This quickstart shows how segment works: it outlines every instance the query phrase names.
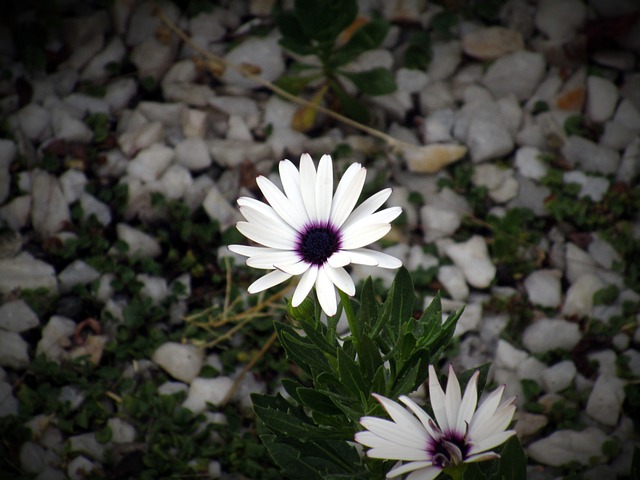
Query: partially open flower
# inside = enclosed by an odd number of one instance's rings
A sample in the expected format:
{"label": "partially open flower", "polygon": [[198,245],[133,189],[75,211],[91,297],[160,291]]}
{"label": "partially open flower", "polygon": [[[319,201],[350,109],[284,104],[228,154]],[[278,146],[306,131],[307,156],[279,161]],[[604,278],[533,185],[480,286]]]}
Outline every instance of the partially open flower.
{"label": "partially open flower", "polygon": [[359,421],[367,430],[358,432],[355,437],[356,441],[368,447],[367,456],[375,458],[406,461],[387,472],[387,478],[393,478],[410,472],[406,480],[433,480],[444,469],[453,469],[465,463],[499,458],[498,454],[490,450],[500,445],[515,434],[515,430],[507,430],[515,412],[515,396],[501,403],[504,385],[487,396],[477,409],[477,384],[479,372],[475,372],[468,383],[463,396],[455,373],[450,366],[446,394],[441,388],[434,367],[429,366],[429,393],[435,421],[419,406],[405,395],[399,398],[406,408],[387,398],[374,394],[393,421],[372,417],[364,417]]}
{"label": "partially open flower", "polygon": [[326,315],[335,315],[337,306],[335,286],[350,296],[355,293],[355,284],[344,267],[352,263],[398,269],[402,264],[397,258],[365,247],[383,237],[391,228],[390,224],[401,212],[400,207],[392,207],[376,212],[391,194],[391,189],[385,189],[375,194],[354,209],[364,185],[366,169],[354,162],[346,171],[333,193],[333,162],[329,155],[324,155],[320,160],[317,171],[309,154],[302,154],[299,171],[288,159],[280,162],[279,171],[284,193],[265,177],[257,177],[257,184],[269,204],[245,196],[238,199],[240,210],[246,221],[238,222],[237,227],[241,233],[261,246],[229,245],[231,251],[249,257],[246,262],[248,266],[271,271],[250,285],[248,292],[256,293],[281,283],[296,275],[302,276],[292,298],[292,306],[298,306],[315,286],[319,302]]}

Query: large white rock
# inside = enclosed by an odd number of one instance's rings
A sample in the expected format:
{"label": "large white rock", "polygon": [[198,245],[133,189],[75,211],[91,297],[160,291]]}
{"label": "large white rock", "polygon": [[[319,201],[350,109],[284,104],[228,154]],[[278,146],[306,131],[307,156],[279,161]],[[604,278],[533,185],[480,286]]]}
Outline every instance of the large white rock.
{"label": "large white rock", "polygon": [[533,442],[526,450],[528,455],[536,461],[543,464],[553,466],[561,466],[574,461],[584,465],[592,465],[594,460],[598,461],[603,461],[602,446],[609,438],[606,434],[599,429],[593,427],[589,427],[581,431],[565,430],[556,431],[547,437]]}
{"label": "large white rock", "polygon": [[76,201],[84,191],[88,181],[86,176],[83,172],[76,169],[68,169],[58,179],[65,198],[68,204],[70,204]]}
{"label": "large white rock", "polygon": [[92,267],[81,260],[77,259],[67,266],[58,276],[59,284],[61,292],[68,292],[76,285],[82,285],[90,283],[99,278],[100,276],[99,272]]}
{"label": "large white rock", "polygon": [[18,333],[31,329],[39,325],[39,320],[37,316],[23,299],[10,301],[0,306],[0,329],[1,329]]}
{"label": "large white rock", "polygon": [[231,389],[234,381],[230,378],[221,376],[214,378],[196,378],[191,382],[188,395],[182,406],[197,414],[204,412],[207,408],[208,403],[218,407]]}
{"label": "large white rock", "polygon": [[162,121],[154,121],[140,125],[135,128],[129,128],[118,137],[118,143],[121,149],[126,156],[131,156],[144,149],[156,143],[161,142],[164,137],[164,127]]}
{"label": "large white rock", "polygon": [[498,367],[505,368],[511,370],[515,370],[529,357],[528,353],[515,347],[505,340],[499,339],[496,349],[495,356],[495,365]]}
{"label": "large white rock", "polygon": [[528,275],[524,281],[524,286],[528,297],[531,303],[535,305],[540,305],[546,307],[554,308],[559,306],[561,302],[561,297],[562,293],[561,282],[562,273],[558,270],[554,269],[537,270]]}
{"label": "large white rock", "polygon": [[128,164],[127,169],[128,174],[145,182],[151,182],[158,179],[167,168],[175,156],[173,149],[159,143],[155,143],[139,152],[133,160]]}
{"label": "large white rock", "polygon": [[70,222],[70,212],[58,180],[56,177],[42,170],[35,170],[32,174],[32,224],[35,230],[44,238],[48,237],[56,233],[62,229],[66,223]]}
{"label": "large white rock", "polygon": [[[270,35],[265,37],[250,37],[232,50],[225,57],[226,61],[239,66],[243,64],[259,68],[260,76],[266,80],[271,81],[275,80],[283,74],[285,70],[285,66],[282,53],[282,49],[278,43],[278,37],[274,35]],[[247,78],[231,68],[227,68],[221,78],[224,83],[238,87],[249,88],[257,88],[261,85]]]}
{"label": "large white rock", "polygon": [[554,393],[563,390],[571,385],[577,373],[577,369],[572,360],[564,360],[542,371],[541,376],[542,383],[545,391]]}
{"label": "large white rock", "polygon": [[561,148],[561,152],[569,163],[575,167],[579,167],[588,172],[592,172],[601,173],[607,175],[616,173],[620,160],[620,155],[615,151],[609,148],[597,144],[583,137],[575,135],[571,135]]}
{"label": "large white rock", "polygon": [[135,279],[142,284],[140,292],[141,296],[151,299],[153,305],[158,305],[164,301],[168,297],[169,293],[168,285],[166,280],[164,277],[148,275],[149,274],[138,274]]}
{"label": "large white rock", "polygon": [[519,173],[524,177],[530,178],[535,180],[539,180],[545,176],[547,172],[547,167],[540,159],[541,151],[537,147],[529,146],[522,146],[516,151],[515,162],[515,166]]}
{"label": "large white rock", "polygon": [[590,315],[593,305],[593,295],[599,290],[607,286],[600,277],[592,273],[585,273],[578,278],[568,289],[562,311],[563,315],[568,316],[585,316]]}
{"label": "large white rock", "polygon": [[44,354],[47,359],[58,362],[68,356],[66,349],[71,346],[71,341],[70,337],[74,334],[77,326],[73,320],[61,316],[53,315],[42,330],[42,336],[37,345],[36,350],[36,355]]}
{"label": "large white rock", "polygon": [[618,419],[620,415],[621,409],[625,396],[624,387],[626,382],[614,376],[606,374],[600,374],[597,379],[587,401],[586,412],[589,416],[605,425],[614,426],[618,423]]}
{"label": "large white rock", "polygon": [[167,342],[156,349],[152,356],[152,360],[162,368],[174,378],[186,383],[190,383],[195,379],[203,365],[203,350],[191,344],[182,344],[174,342]]}
{"label": "large white rock", "polygon": [[578,324],[569,322],[561,319],[554,319],[544,318],[536,321],[526,328],[522,338],[523,345],[532,353],[543,353],[551,350],[560,349],[569,351],[578,344],[582,336]]}
{"label": "large white rock", "polygon": [[588,116],[595,122],[600,123],[604,122],[610,119],[613,114],[616,107],[619,95],[616,85],[608,79],[601,77],[592,75],[587,78],[587,103],[586,107]]}
{"label": "large white rock", "polygon": [[0,330],[0,367],[9,367],[15,369],[23,369],[28,367],[29,363],[28,344],[18,333],[8,331]]}
{"label": "large white rock", "polygon": [[489,286],[495,277],[496,272],[496,268],[491,261],[484,238],[478,235],[475,235],[465,242],[449,244],[445,249],[445,252],[458,267],[462,270],[467,281],[472,286],[478,288],[485,288]]}
{"label": "large white rock", "polygon": [[107,69],[110,64],[120,63],[126,53],[126,49],[119,36],[114,36],[104,49],[91,59],[82,71],[80,76],[81,80],[88,81],[94,81],[106,78],[109,74]]}
{"label": "large white rock", "polygon": [[55,272],[52,266],[40,260],[36,259],[27,252],[22,252],[15,257],[0,259],[0,287],[0,293],[8,293],[16,289],[34,289],[43,288],[55,292],[58,287]]}
{"label": "large white rock", "polygon": [[463,196],[456,193],[452,190],[448,188],[444,188],[427,197],[426,204],[420,210],[420,216],[422,224],[425,242],[432,242],[439,239],[448,237],[456,231],[460,225],[464,216],[468,215],[472,213],[471,207]]}
{"label": "large white rock", "polygon": [[117,444],[127,444],[131,443],[135,440],[136,432],[134,427],[130,424],[117,417],[113,417],[107,421],[107,425],[110,429],[112,434],[111,441]]}
{"label": "large white rock", "polygon": [[193,180],[189,171],[185,166],[173,164],[164,173],[158,182],[162,188],[162,192],[167,200],[176,200],[182,198],[185,193],[190,189],[193,183]]}
{"label": "large white rock", "polygon": [[439,282],[440,282],[454,300],[465,300],[469,294],[469,289],[462,271],[460,268],[454,265],[444,265],[439,268],[437,277]]}
{"label": "large white rock", "polygon": [[153,35],[147,38],[134,47],[130,54],[130,59],[132,63],[137,69],[140,78],[152,78],[157,81],[160,80],[169,67],[175,55],[176,48],[173,42],[162,42]]}
{"label": "large white rock", "polygon": [[213,220],[217,220],[223,229],[235,223],[239,218],[237,209],[233,208],[227,200],[222,194],[216,185],[212,185],[209,190],[202,204],[203,207],[208,216]]}
{"label": "large white rock", "polygon": [[185,139],[176,145],[175,150],[175,154],[176,162],[193,171],[201,170],[209,167],[212,161],[208,146],[202,138],[192,137]]}
{"label": "large white rock", "polygon": [[153,257],[158,256],[161,252],[161,248],[159,243],[154,238],[147,234],[124,223],[119,223],[116,227],[116,229],[119,240],[124,241],[129,247],[127,255],[131,257],[135,256],[148,257]]}
{"label": "large white rock", "polygon": [[489,67],[481,82],[493,93],[496,98],[500,98],[513,93],[520,102],[526,100],[534,91],[544,76],[546,67],[546,63],[542,54],[526,51],[518,51],[513,53],[499,58]]}
{"label": "large white rock", "polygon": [[91,195],[85,192],[83,192],[80,197],[80,204],[82,208],[83,215],[83,219],[87,220],[93,215],[101,225],[106,226],[110,224],[112,219],[111,211],[108,205],[100,201]]}
{"label": "large white rock", "polygon": [[549,39],[559,42],[564,42],[572,39],[575,35],[577,30],[583,26],[586,20],[587,12],[587,8],[584,2],[580,0],[541,0],[538,4],[536,9],[535,22],[536,27],[541,31],[546,34]]}
{"label": "large white rock", "polygon": [[427,71],[428,77],[433,81],[438,81],[447,79],[455,72],[462,58],[462,54],[460,41],[456,40],[445,42],[437,42],[432,45],[432,58]]}
{"label": "large white rock", "polygon": [[49,130],[51,113],[50,115],[49,110],[35,103],[30,103],[18,111],[15,117],[17,126],[29,140],[42,140]]}
{"label": "large white rock", "polygon": [[480,28],[464,34],[462,41],[462,48],[465,54],[481,60],[494,60],[504,55],[515,51],[524,49],[524,41],[520,32],[500,26],[492,26],[494,27]]}

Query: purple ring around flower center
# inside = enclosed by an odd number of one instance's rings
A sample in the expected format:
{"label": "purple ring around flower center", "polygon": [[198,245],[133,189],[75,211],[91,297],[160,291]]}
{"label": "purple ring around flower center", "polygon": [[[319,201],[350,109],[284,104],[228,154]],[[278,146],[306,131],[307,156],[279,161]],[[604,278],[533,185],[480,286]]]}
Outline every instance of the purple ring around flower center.
{"label": "purple ring around flower center", "polygon": [[440,468],[444,468],[457,465],[463,462],[468,455],[470,446],[466,441],[465,436],[455,433],[450,432],[437,439],[431,439],[427,446],[426,450],[430,454],[433,465]]}
{"label": "purple ring around flower center", "polygon": [[339,230],[334,227],[329,223],[317,224],[312,223],[304,228],[300,233],[296,247],[296,250],[304,262],[314,265],[319,266],[325,263],[331,255],[339,250],[341,246],[341,234]]}

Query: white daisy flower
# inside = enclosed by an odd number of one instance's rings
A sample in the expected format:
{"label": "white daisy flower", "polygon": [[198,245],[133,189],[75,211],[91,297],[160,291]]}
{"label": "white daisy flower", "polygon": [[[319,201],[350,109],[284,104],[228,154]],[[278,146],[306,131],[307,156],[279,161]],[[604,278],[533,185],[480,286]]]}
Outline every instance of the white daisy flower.
{"label": "white daisy flower", "polygon": [[367,451],[367,457],[403,461],[387,473],[387,478],[393,478],[411,472],[405,480],[432,480],[444,469],[458,466],[463,463],[499,458],[498,454],[488,451],[499,446],[517,432],[507,429],[515,412],[515,396],[501,403],[504,385],[487,396],[477,409],[477,384],[479,372],[475,372],[468,383],[462,398],[459,382],[451,365],[445,394],[442,389],[433,366],[429,366],[429,393],[435,421],[419,406],[405,395],[399,398],[406,408],[385,397],[374,394],[393,421],[373,417],[364,417],[359,421],[367,430],[356,433],[355,440],[371,449]]}
{"label": "white daisy flower", "polygon": [[309,154],[302,154],[299,171],[289,159],[280,162],[279,171],[284,193],[264,176],[257,177],[257,184],[269,204],[247,197],[238,198],[240,210],[246,221],[237,222],[237,228],[243,235],[262,246],[229,245],[231,251],[248,257],[246,264],[251,267],[272,270],[249,286],[248,293],[256,293],[281,283],[294,276],[302,276],[292,298],[292,306],[299,306],[315,284],[318,301],[328,317],[336,314],[337,306],[335,286],[352,297],[356,286],[344,267],[352,263],[387,268],[399,268],[402,262],[393,256],[363,247],[385,236],[391,228],[390,224],[401,212],[401,207],[392,207],[376,212],[390,196],[391,189],[387,188],[370,197],[354,209],[364,185],[367,170],[355,162],[346,171],[333,193],[333,162],[329,154],[321,157],[317,171]]}

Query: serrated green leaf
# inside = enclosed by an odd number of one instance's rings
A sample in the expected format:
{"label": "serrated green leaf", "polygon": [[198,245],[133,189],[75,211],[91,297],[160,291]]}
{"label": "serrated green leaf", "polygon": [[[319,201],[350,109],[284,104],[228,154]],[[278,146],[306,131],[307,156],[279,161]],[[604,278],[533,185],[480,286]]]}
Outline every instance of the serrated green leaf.
{"label": "serrated green leaf", "polygon": [[373,283],[371,277],[368,277],[363,284],[360,296],[360,304],[356,316],[357,323],[366,331],[375,324],[378,316],[378,305],[373,288]]}
{"label": "serrated green leaf", "polygon": [[314,347],[313,343],[297,334],[294,329],[287,325],[280,323],[276,323],[275,328],[279,339],[283,347],[288,358],[310,375],[325,371],[330,371],[330,366],[326,359],[318,349]]}
{"label": "serrated green leaf", "polygon": [[378,323],[373,328],[372,338],[375,338],[378,332],[382,331],[389,336],[393,344],[396,343],[402,331],[403,325],[409,318],[412,318],[415,296],[412,279],[408,271],[405,267],[401,267],[397,272],[388,295],[383,305],[378,319]]}
{"label": "serrated green leaf", "polygon": [[360,399],[365,392],[368,392],[368,388],[369,388],[365,382],[360,369],[353,359],[349,358],[342,348],[337,348],[337,363],[339,380],[355,399]]}
{"label": "serrated green leaf", "polygon": [[376,343],[365,334],[362,336],[358,351],[359,357],[359,363],[364,376],[368,381],[372,381],[375,374],[379,368],[384,363],[378,347]]}
{"label": "serrated green leaf", "polygon": [[526,469],[527,463],[527,458],[520,442],[516,436],[513,436],[506,442],[501,450],[500,455],[498,474],[503,480],[519,480],[527,477]]}
{"label": "serrated green leaf", "polygon": [[299,404],[301,405],[302,403],[301,399],[298,397],[297,390],[302,385],[298,381],[287,378],[282,378],[281,382],[282,386],[288,395]]}
{"label": "serrated green leaf", "polygon": [[302,403],[304,405],[311,409],[313,413],[318,412],[327,415],[339,415],[341,411],[326,393],[321,390],[318,390],[314,388],[299,387],[296,392]]}
{"label": "serrated green leaf", "polygon": [[381,95],[393,93],[397,88],[394,76],[390,71],[382,67],[377,67],[369,70],[358,72],[352,72],[340,71],[340,74],[347,78],[357,87],[360,92],[370,95]]}

